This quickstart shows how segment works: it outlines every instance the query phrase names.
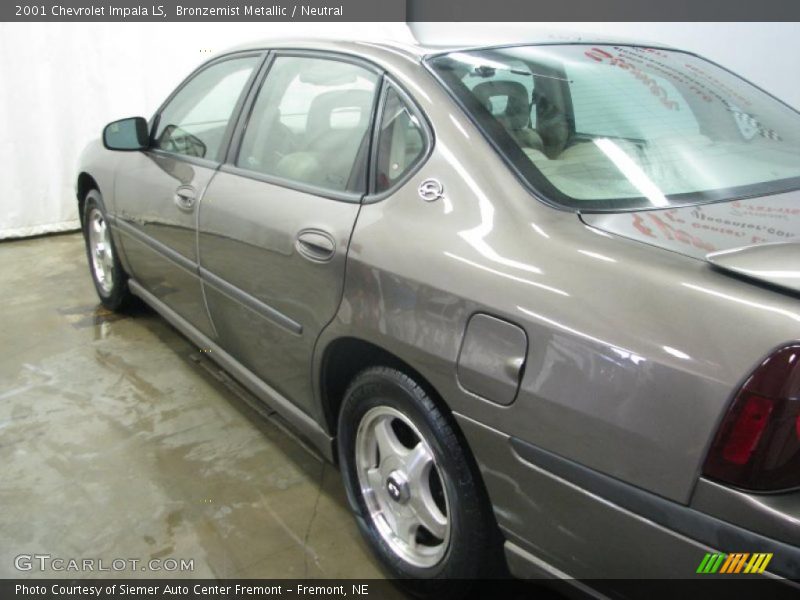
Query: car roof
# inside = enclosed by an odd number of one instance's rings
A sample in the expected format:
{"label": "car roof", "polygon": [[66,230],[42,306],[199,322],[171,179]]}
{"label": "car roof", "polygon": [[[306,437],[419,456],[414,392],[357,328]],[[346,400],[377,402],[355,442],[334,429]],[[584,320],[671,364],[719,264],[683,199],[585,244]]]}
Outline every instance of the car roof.
{"label": "car roof", "polygon": [[441,45],[420,43],[409,43],[397,41],[346,40],[303,38],[271,38],[250,42],[228,49],[224,53],[263,49],[284,49],[338,51],[344,53],[376,58],[387,53],[417,60],[429,55],[458,51],[521,45],[574,44],[615,44],[638,45],[665,48],[663,44],[649,43],[643,41],[582,34],[552,30],[542,30],[528,35],[523,39],[511,42],[481,44],[469,43],[450,43]]}

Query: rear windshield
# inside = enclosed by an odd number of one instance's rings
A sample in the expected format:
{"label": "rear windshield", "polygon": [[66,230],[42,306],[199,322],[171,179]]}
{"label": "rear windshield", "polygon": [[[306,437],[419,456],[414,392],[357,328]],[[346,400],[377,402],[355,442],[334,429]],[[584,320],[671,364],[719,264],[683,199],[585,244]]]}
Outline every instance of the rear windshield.
{"label": "rear windshield", "polygon": [[800,114],[730,72],[688,53],[636,46],[586,45],[545,45],[512,47],[450,53],[429,58],[429,66],[516,172],[538,193],[559,204],[584,210],[613,210],[701,203],[800,189]]}

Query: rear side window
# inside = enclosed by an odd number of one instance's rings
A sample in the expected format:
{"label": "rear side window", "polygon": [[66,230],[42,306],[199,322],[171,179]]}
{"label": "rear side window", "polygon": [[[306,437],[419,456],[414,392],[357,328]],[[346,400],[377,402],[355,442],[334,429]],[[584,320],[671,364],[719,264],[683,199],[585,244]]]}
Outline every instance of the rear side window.
{"label": "rear side window", "polygon": [[216,160],[225,137],[225,133],[236,105],[260,57],[252,56],[227,60],[211,65],[196,75],[181,88],[160,113],[155,134],[154,147],[187,156]]}
{"label": "rear side window", "polygon": [[381,119],[377,154],[376,187],[375,191],[379,193],[390,188],[411,170],[425,154],[425,140],[420,122],[400,95],[391,86],[388,90]]}
{"label": "rear side window", "polygon": [[368,135],[375,101],[378,78],[376,74],[360,66],[332,59],[284,56],[275,59],[254,105],[236,162],[239,167],[281,179],[337,192],[364,192],[366,185],[365,165],[368,151]]}

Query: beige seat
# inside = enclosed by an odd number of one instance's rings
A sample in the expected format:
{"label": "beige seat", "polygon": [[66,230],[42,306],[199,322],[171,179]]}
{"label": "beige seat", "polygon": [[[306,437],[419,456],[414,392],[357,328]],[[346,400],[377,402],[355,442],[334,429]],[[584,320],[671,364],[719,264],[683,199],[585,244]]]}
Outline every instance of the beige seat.
{"label": "beige seat", "polygon": [[343,191],[348,187],[356,157],[365,139],[374,93],[366,90],[333,90],[316,96],[310,105],[304,134],[302,138],[302,150],[284,156],[276,165],[276,176]]}

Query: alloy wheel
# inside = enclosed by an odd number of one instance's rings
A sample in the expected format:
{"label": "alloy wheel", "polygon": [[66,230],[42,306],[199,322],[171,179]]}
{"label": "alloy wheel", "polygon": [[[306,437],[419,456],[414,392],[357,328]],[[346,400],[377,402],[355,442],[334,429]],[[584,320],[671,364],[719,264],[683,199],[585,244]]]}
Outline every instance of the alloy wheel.
{"label": "alloy wheel", "polygon": [[450,538],[449,502],[441,471],[436,463],[431,447],[411,420],[398,410],[387,406],[377,406],[366,412],[361,420],[356,435],[355,449],[356,469],[361,490],[370,518],[384,541],[400,558],[417,567],[430,567],[442,560],[448,549]]}
{"label": "alloy wheel", "polygon": [[114,262],[110,234],[104,215],[96,207],[90,211],[88,218],[88,238],[93,271],[97,284],[105,295],[110,294],[114,286],[113,273]]}

